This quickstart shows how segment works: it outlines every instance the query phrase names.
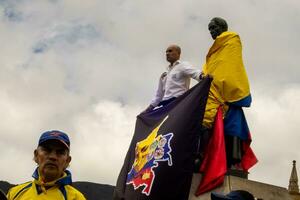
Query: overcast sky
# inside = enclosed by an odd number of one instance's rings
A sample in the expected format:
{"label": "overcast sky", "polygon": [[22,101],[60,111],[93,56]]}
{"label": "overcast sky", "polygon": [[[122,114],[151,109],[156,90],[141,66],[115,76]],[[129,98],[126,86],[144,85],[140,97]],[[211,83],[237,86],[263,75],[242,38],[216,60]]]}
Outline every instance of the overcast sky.
{"label": "overcast sky", "polygon": [[57,129],[67,132],[71,139],[71,152],[73,159],[70,167],[75,181],[87,181],[115,185],[116,180],[133,134],[136,115],[148,105],[156,89],[158,78],[167,65],[165,58],[165,50],[168,45],[176,43],[182,47],[182,59],[190,62],[197,68],[202,68],[206,54],[213,41],[207,29],[208,22],[212,17],[219,16],[226,19],[231,30],[239,33],[242,40],[244,62],[249,78],[253,100],[252,107],[245,110],[253,138],[252,146],[260,162],[250,170],[249,179],[281,186],[287,188],[292,167],[292,160],[300,161],[299,139],[300,87],[299,73],[300,31],[300,0],[294,0],[176,0],[135,0],[0,0],[0,112],[2,116],[0,124],[0,179],[15,183],[29,181],[36,165],[32,159],[38,138],[43,131]]}

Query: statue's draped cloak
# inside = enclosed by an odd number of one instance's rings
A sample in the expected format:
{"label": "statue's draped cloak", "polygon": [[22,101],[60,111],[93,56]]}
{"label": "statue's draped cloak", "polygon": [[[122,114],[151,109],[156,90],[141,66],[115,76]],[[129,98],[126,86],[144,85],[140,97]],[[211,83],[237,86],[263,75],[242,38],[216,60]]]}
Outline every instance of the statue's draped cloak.
{"label": "statue's draped cloak", "polygon": [[242,47],[241,42],[239,37],[236,33],[227,31],[217,37],[214,43],[210,49],[206,57],[206,62],[203,68],[204,74],[209,74],[213,76],[213,78],[207,103],[205,113],[203,124],[206,127],[211,128],[213,124],[216,113],[219,106],[223,106],[223,114],[227,112],[230,104],[231,105],[237,104],[240,107],[246,107],[250,106],[251,102],[251,98],[249,84],[242,58]]}
{"label": "statue's draped cloak", "polygon": [[[196,196],[211,190],[223,182],[227,169],[234,165],[234,166],[246,171],[257,163],[257,159],[250,146],[251,140],[251,136],[242,107],[249,107],[252,101],[250,91],[247,75],[243,64],[242,55],[242,46],[239,36],[233,32],[226,31],[216,38],[206,57],[206,62],[202,69],[205,75],[209,74],[213,77],[205,110],[203,125],[209,129],[213,129],[212,133],[212,137],[207,147],[209,151],[205,155],[200,171],[202,171],[204,175],[198,188]],[[222,123],[220,121],[220,113],[224,113]],[[226,154],[225,159],[223,154]],[[218,117],[216,117],[218,111]],[[226,137],[220,137],[224,135]],[[224,141],[226,145],[224,146]]]}

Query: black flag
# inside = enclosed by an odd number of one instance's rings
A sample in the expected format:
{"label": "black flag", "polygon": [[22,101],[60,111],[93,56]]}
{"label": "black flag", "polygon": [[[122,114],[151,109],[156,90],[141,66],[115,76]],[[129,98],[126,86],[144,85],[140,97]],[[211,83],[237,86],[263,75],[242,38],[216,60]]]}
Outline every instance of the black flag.
{"label": "black flag", "polygon": [[121,171],[119,175],[114,193],[113,200],[181,200],[188,199],[194,164],[194,155],[203,118],[207,98],[210,86],[211,79],[205,78],[184,94],[167,105],[147,113],[141,114],[137,117],[135,131]]}
{"label": "black flag", "polygon": [[0,191],[0,200],[7,200],[7,198],[5,194],[1,189]]}

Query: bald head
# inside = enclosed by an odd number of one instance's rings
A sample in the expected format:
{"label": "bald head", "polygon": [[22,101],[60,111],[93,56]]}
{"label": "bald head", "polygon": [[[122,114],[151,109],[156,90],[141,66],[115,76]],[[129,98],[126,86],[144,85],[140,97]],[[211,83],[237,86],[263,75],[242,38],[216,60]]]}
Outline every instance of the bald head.
{"label": "bald head", "polygon": [[210,24],[209,22],[208,28],[213,39],[217,39],[215,38],[220,35],[222,33],[228,30],[228,26],[226,21],[222,18],[218,17],[214,17],[216,18],[211,19]]}
{"label": "bald head", "polygon": [[166,58],[168,62],[170,62],[171,65],[173,65],[173,63],[180,59],[181,49],[178,45],[171,45],[167,48],[166,53]]}

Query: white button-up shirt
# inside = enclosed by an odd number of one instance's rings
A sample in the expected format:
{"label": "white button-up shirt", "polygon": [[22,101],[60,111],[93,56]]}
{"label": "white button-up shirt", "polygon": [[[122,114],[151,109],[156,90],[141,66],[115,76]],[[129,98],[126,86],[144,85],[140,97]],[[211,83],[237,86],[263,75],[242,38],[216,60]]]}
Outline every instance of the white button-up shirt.
{"label": "white button-up shirt", "polygon": [[201,73],[201,70],[193,68],[188,62],[184,62],[177,60],[172,66],[170,65],[168,66],[167,71],[162,74],[159,80],[159,83],[158,88],[154,97],[151,102],[151,105],[155,107],[156,106],[162,101],[167,100],[173,97],[177,97],[181,95],[186,92],[189,88],[190,84],[190,78],[192,78],[199,81],[199,77]]}

